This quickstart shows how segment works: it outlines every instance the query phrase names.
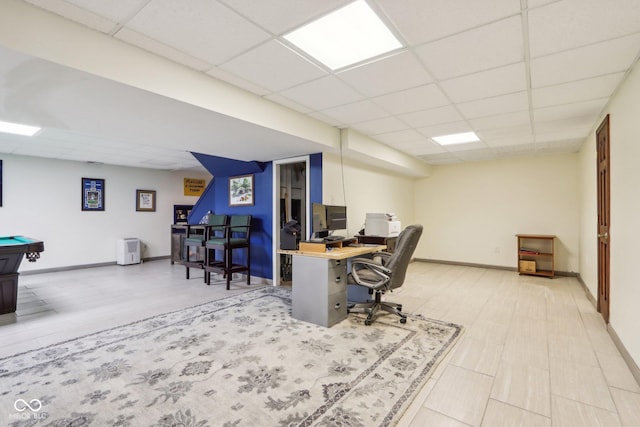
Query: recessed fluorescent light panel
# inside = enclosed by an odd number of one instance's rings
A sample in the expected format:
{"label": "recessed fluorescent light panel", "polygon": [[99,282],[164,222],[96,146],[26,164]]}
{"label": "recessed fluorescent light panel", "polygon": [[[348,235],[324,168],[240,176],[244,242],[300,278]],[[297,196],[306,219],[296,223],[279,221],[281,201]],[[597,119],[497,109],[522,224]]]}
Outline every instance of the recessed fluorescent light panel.
{"label": "recessed fluorescent light panel", "polygon": [[434,141],[441,145],[450,145],[467,143],[480,141],[478,137],[474,132],[465,132],[467,133],[462,133],[446,135],[431,138],[434,140]]}
{"label": "recessed fluorescent light panel", "polygon": [[358,0],[300,28],[284,36],[285,39],[332,70],[338,69],[399,49],[402,45],[364,0]]}
{"label": "recessed fluorescent light panel", "polygon": [[8,133],[27,136],[32,136],[36,134],[42,128],[38,127],[25,125],[8,122],[0,121],[0,132],[4,133]]}

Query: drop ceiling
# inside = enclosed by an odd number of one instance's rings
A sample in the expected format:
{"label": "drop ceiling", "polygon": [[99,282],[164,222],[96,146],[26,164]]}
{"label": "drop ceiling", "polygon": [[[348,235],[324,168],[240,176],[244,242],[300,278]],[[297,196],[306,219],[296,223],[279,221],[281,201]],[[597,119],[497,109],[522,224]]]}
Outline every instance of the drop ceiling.
{"label": "drop ceiling", "polygon": [[[333,72],[296,51],[281,37],[286,33],[347,3],[351,0],[191,0],[183,3],[170,0],[26,0],[26,3],[219,80],[336,128],[347,128],[423,162],[432,165],[516,156],[578,151],[613,94],[637,62],[640,51],[640,0],[619,0],[614,3],[599,0],[428,0],[366,0],[404,45],[400,53]],[[322,144],[227,116],[0,46],[0,119],[42,119],[45,130],[33,139],[0,135],[0,152],[164,169],[186,169],[199,167],[190,151],[248,160],[271,160],[324,150]],[[430,137],[475,130],[481,141],[442,148]]]}

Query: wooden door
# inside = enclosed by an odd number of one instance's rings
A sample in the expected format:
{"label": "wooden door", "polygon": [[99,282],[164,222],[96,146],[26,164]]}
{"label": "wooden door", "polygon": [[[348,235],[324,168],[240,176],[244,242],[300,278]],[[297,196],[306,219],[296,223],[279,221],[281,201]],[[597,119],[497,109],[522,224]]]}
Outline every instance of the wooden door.
{"label": "wooden door", "polygon": [[609,115],[607,115],[599,127],[596,134],[597,138],[597,161],[598,183],[597,205],[598,213],[598,294],[597,307],[607,324],[609,323],[610,269],[610,237],[609,233],[610,225],[610,164]]}

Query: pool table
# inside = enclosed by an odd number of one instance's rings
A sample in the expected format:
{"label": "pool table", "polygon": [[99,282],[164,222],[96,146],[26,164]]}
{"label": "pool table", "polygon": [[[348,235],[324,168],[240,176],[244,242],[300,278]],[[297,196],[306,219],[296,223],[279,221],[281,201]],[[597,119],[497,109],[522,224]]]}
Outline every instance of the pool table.
{"label": "pool table", "polygon": [[32,238],[21,236],[10,236],[8,237],[0,237],[0,314],[12,313],[16,311],[18,284],[18,269],[25,254],[29,262],[35,262],[40,256],[40,252],[44,251],[44,243]]}

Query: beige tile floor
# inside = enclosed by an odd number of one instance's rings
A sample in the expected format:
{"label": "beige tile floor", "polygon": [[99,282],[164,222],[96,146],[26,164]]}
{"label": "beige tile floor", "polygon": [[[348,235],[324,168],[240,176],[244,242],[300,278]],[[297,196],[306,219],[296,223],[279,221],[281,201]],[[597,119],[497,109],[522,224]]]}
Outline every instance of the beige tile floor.
{"label": "beige tile floor", "polygon": [[[403,304],[406,311],[461,324],[466,328],[462,338],[437,368],[400,422],[400,427],[477,426],[604,426],[640,427],[640,389],[606,331],[603,323],[575,278],[560,277],[550,280],[507,271],[417,262],[411,264],[405,285],[386,298]],[[206,286],[197,272],[186,281],[183,267],[163,260],[131,266],[114,266],[21,276],[17,315],[0,315],[0,357],[13,354],[158,314],[245,291],[248,286],[236,281],[229,292],[221,285]]]}

